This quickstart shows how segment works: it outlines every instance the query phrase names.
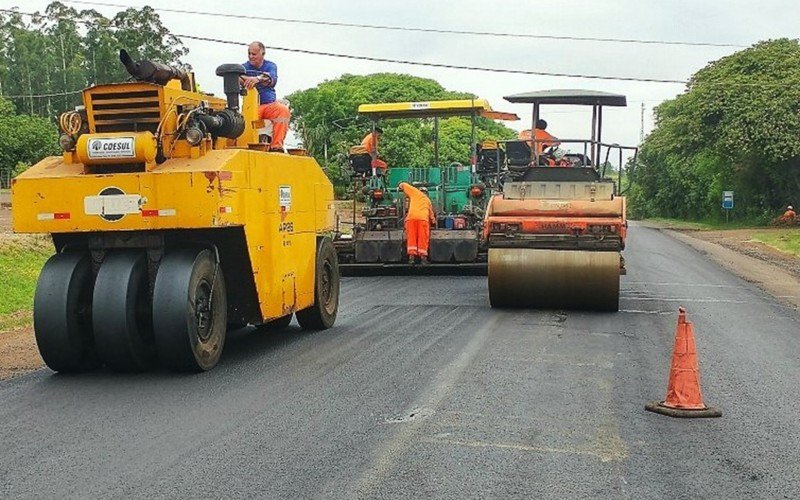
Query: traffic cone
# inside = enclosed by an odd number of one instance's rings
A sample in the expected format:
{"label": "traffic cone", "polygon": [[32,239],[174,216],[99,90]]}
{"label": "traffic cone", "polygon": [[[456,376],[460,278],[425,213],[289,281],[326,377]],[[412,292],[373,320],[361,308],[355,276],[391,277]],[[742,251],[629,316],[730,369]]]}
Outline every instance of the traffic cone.
{"label": "traffic cone", "polygon": [[665,401],[648,403],[645,407],[646,410],[674,417],[692,418],[713,417],[720,417],[722,414],[720,410],[706,406],[703,402],[700,386],[698,362],[692,323],[686,320],[686,310],[680,307],[670,374]]}

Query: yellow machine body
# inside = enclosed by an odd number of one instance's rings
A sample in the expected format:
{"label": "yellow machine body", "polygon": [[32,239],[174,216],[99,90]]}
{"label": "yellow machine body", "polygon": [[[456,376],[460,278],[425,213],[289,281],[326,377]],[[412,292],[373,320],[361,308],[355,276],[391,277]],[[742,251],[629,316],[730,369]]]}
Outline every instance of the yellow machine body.
{"label": "yellow machine body", "polygon": [[[246,120],[245,132],[237,139],[207,138],[194,147],[172,134],[186,110],[179,112],[182,106],[206,103],[211,109],[224,109],[224,100],[182,90],[172,82],[165,86],[139,82],[97,86],[84,91],[89,131],[78,138],[74,151],[66,151],[62,157],[45,158],[12,181],[13,230],[26,233],[51,233],[58,244],[58,235],[68,235],[66,242],[103,233],[120,233],[120,237],[142,231],[190,238],[194,230],[242,228],[247,253],[232,258],[246,261],[251,276],[227,276],[230,288],[251,279],[255,287],[261,318],[248,318],[253,321],[266,321],[309,307],[314,301],[314,271],[317,237],[334,229],[333,188],[314,158],[259,150],[256,128],[257,93],[252,90],[244,100],[242,112]],[[170,157],[156,165],[156,132],[164,132],[161,147]],[[91,148],[95,145],[121,148],[98,158],[92,157]],[[117,130],[130,123],[134,115],[137,129],[146,131]]]}

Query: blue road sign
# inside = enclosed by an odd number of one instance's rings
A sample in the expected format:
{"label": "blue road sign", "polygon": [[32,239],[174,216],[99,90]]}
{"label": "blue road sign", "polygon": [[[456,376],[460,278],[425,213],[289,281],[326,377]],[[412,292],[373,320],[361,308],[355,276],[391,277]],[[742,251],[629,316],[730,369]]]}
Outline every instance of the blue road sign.
{"label": "blue road sign", "polygon": [[733,209],[734,205],[734,191],[724,191],[722,199],[722,208],[728,210]]}

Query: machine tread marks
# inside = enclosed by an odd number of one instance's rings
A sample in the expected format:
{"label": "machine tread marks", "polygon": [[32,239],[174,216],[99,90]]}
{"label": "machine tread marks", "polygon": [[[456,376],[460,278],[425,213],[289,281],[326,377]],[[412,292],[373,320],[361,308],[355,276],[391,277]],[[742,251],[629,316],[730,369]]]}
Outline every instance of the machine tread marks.
{"label": "machine tread marks", "polygon": [[306,330],[322,330],[332,327],[337,317],[340,286],[340,276],[336,251],[330,237],[318,237],[315,261],[315,271],[314,304],[310,307],[295,313],[299,325]]}
{"label": "machine tread marks", "polygon": [[99,356],[105,365],[114,371],[135,372],[147,370],[155,364],[155,355],[151,315],[152,307],[149,297],[146,254],[140,250],[120,250],[109,252],[100,267],[95,284],[92,305],[92,318],[95,342]]}
{"label": "machine tread marks", "polygon": [[65,252],[51,256],[45,264],[40,274],[35,291],[33,311],[34,332],[39,351],[47,366],[55,371],[63,373],[77,373],[96,368],[99,364],[92,334],[91,305],[94,281],[89,254],[85,252]]}
{"label": "machine tread marks", "polygon": [[226,289],[222,270],[218,265],[213,252],[207,249],[180,248],[168,251],[162,260],[155,279],[153,298],[154,307],[153,318],[156,348],[160,362],[167,368],[178,371],[201,372],[213,368],[219,360],[225,343],[227,320],[227,302]]}

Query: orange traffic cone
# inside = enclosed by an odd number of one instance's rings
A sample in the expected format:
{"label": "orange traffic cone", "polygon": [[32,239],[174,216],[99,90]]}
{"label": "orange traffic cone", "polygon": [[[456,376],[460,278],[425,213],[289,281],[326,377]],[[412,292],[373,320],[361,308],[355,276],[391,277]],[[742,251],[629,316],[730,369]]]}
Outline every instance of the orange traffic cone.
{"label": "orange traffic cone", "polygon": [[686,309],[680,307],[669,381],[665,401],[648,403],[645,407],[646,410],[674,417],[694,418],[707,417],[719,417],[723,414],[718,409],[707,407],[703,402],[700,388],[698,363],[692,323],[686,320]]}

